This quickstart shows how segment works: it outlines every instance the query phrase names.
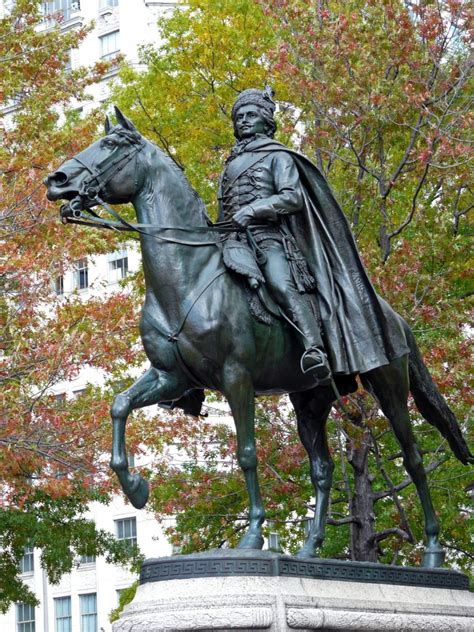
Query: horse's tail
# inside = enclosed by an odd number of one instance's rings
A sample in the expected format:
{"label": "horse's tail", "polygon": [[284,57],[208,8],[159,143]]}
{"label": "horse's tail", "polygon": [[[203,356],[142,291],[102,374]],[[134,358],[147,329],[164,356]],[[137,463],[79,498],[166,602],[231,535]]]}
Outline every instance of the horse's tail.
{"label": "horse's tail", "polygon": [[409,360],[409,367],[410,389],[417,407],[422,416],[432,425],[437,428],[447,440],[455,456],[464,464],[474,463],[474,458],[467,445],[455,416],[436,386],[423,360],[414,336],[408,324],[404,321],[404,328],[408,345],[410,349]]}

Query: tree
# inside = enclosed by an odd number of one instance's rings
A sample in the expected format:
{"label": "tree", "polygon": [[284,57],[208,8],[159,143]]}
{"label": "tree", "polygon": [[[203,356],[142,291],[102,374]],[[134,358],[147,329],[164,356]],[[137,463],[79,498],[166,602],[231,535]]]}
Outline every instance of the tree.
{"label": "tree", "polygon": [[[42,562],[53,582],[72,567],[77,554],[105,554],[110,561],[123,562],[137,558],[137,551],[132,552],[83,517],[91,500],[107,503],[112,486],[106,475],[105,453],[109,429],[107,397],[114,380],[123,379],[129,367],[143,360],[134,344],[137,339],[134,301],[128,292],[93,299],[85,304],[78,295],[59,298],[54,293],[54,280],[78,259],[116,248],[114,236],[78,230],[66,230],[59,222],[56,208],[47,202],[42,180],[66,158],[90,143],[96,131],[100,112],[83,119],[74,110],[74,104],[82,99],[88,86],[100,79],[110,66],[101,62],[93,67],[68,71],[69,50],[77,46],[86,35],[88,28],[62,33],[58,27],[44,28],[37,0],[18,0],[9,14],[0,21],[1,102],[4,109],[1,121],[0,172],[2,235],[0,242],[1,289],[0,308],[2,326],[0,428],[0,467],[2,475],[2,495],[0,513],[1,611],[6,610],[11,602],[37,600],[19,577],[19,564],[26,546],[35,546],[42,550]],[[104,388],[91,385],[79,400],[63,401],[50,394],[52,386],[77,376],[84,365],[109,371]]]}
{"label": "tree", "polygon": [[[309,8],[305,2],[292,0],[270,3],[260,0],[268,16],[282,24],[281,43],[271,54],[275,68],[285,74],[292,101],[300,107],[305,132],[301,147],[315,157],[322,171],[343,191],[340,180],[344,176],[344,205],[355,227],[372,235],[377,230],[382,259],[386,260],[405,232],[434,209],[438,215],[445,216],[455,231],[472,205],[469,171],[471,149],[469,131],[472,121],[469,96],[470,72],[469,46],[472,36],[468,24],[471,9],[469,3],[456,0],[420,1],[390,0],[386,2],[318,2]],[[369,195],[373,205],[367,206]]]}
{"label": "tree", "polygon": [[[470,169],[472,154],[469,131],[472,121],[469,93],[471,85],[469,51],[472,34],[468,27],[471,8],[467,2],[450,1],[318,2],[310,7],[300,1],[262,2],[266,15],[282,24],[280,43],[270,55],[276,68],[288,77],[288,88],[305,129],[301,147],[312,156],[333,185],[353,227],[367,265],[383,296],[413,325],[438,384],[461,420],[467,419],[470,404],[465,377],[469,371],[467,330],[469,288],[466,282],[465,262],[469,246],[466,218],[473,205]],[[373,500],[368,466],[370,450],[379,470],[391,480],[374,440],[366,404],[358,416],[367,438],[351,455],[355,481],[366,491],[353,497],[353,502]],[[375,533],[368,519],[352,524],[353,548],[359,548],[353,540],[367,528],[364,550]],[[452,515],[454,531],[465,521],[465,496],[459,496]],[[401,523],[398,537],[412,538],[399,501],[395,502]],[[463,476],[457,464],[443,466],[446,478]],[[434,434],[427,452],[439,455],[440,445]],[[371,516],[370,505],[360,515]],[[368,438],[373,445],[368,453]],[[373,546],[369,558],[376,554]]]}
{"label": "tree", "polygon": [[[229,110],[239,89],[272,83],[281,102],[278,137],[311,155],[329,180],[353,226],[363,257],[381,294],[413,325],[435,379],[461,421],[466,418],[469,404],[466,378],[468,358],[465,263],[467,248],[465,221],[469,206],[468,155],[467,64],[465,54],[467,3],[339,2],[308,3],[297,0],[224,2],[208,3],[192,0],[161,22],[163,45],[142,50],[142,62],[148,67],[142,75],[125,68],[113,99],[136,121],[142,132],[170,152],[211,208],[215,197],[216,179],[233,139]],[[324,556],[419,562],[421,549],[411,543],[422,539],[420,509],[413,487],[400,466],[400,450],[376,406],[360,392],[345,401],[350,420],[339,409],[331,416],[331,449],[338,456]],[[235,468],[232,433],[228,426],[177,417],[157,420],[160,440],[151,443],[156,453],[152,504],[161,519],[176,515],[176,524],[169,529],[174,543],[187,551],[235,542],[246,518],[244,485]],[[286,407],[272,399],[261,404],[257,424],[260,455],[262,486],[273,525],[282,535],[285,547],[294,551],[303,533],[294,527],[305,518],[312,494],[304,455]],[[466,471],[449,453],[439,435],[412,410],[422,449],[427,454],[434,500],[440,512],[444,538],[458,564],[468,567]]]}

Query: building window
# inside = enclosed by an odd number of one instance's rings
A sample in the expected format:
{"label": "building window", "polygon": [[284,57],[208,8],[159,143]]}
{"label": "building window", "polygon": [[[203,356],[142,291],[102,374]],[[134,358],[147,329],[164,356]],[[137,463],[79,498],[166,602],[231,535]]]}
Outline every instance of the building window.
{"label": "building window", "polygon": [[55,283],[55,294],[59,296],[64,294],[64,279],[63,275],[60,275],[56,278]]}
{"label": "building window", "polygon": [[35,632],[35,609],[33,606],[23,603],[19,603],[17,606],[17,632]]}
{"label": "building window", "polygon": [[119,0],[100,0],[99,4],[99,8],[102,9],[106,8],[107,7],[117,7],[119,4]]}
{"label": "building window", "polygon": [[43,11],[44,15],[55,15],[57,18],[60,14],[64,20],[68,20],[71,16],[71,13],[80,9],[80,2],[77,0],[51,0],[43,3]]}
{"label": "building window", "polygon": [[125,278],[128,273],[128,257],[127,255],[112,259],[109,263],[109,272],[110,282],[115,282]]}
{"label": "building window", "polygon": [[101,54],[101,58],[105,60],[112,59],[119,51],[119,32],[118,30],[107,34],[100,37]]}
{"label": "building window", "polygon": [[25,547],[23,556],[20,564],[20,568],[22,573],[28,573],[34,571],[34,551],[33,547]]}
{"label": "building window", "polygon": [[80,559],[80,563],[83,564],[94,564],[96,561],[96,556],[94,555],[82,555]]}
{"label": "building window", "polygon": [[133,545],[137,545],[136,517],[121,519],[115,521],[116,525],[116,531],[117,539],[126,541]]}
{"label": "building window", "polygon": [[80,632],[97,632],[97,601],[96,594],[80,595]]}
{"label": "building window", "polygon": [[55,608],[55,632],[71,632],[72,628],[71,607],[71,597],[64,597],[60,598],[54,598]]}
{"label": "building window", "polygon": [[89,284],[88,273],[88,264],[87,259],[82,259],[77,261],[75,265],[75,275],[74,273],[75,281],[75,285],[76,289],[82,290],[88,288]]}

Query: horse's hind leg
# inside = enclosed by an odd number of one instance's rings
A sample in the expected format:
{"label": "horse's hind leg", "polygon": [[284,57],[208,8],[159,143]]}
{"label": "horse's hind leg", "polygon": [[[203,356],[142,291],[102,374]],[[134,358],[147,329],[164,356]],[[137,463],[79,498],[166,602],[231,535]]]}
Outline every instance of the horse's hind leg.
{"label": "horse's hind leg", "polygon": [[421,503],[425,520],[425,531],[427,542],[422,566],[436,568],[444,562],[444,551],[439,542],[439,525],[432,502],[431,496],[421,454],[412,430],[407,404],[409,385],[407,355],[393,361],[388,365],[383,366],[361,376],[362,381],[369,391],[377,398],[385,415],[389,419],[402,451],[405,468],[415,484]]}
{"label": "horse's hind leg", "polygon": [[249,528],[238,544],[238,548],[249,549],[261,549],[263,545],[262,526],[265,518],[265,514],[260,492],[257,474],[257,460],[254,421],[255,409],[254,390],[251,378],[246,371],[239,366],[226,367],[224,378],[224,393],[228,400],[235,423],[237,438],[237,456],[239,464],[243,471],[246,483],[249,499]]}
{"label": "horse's hind leg", "polygon": [[315,513],[307,539],[303,547],[297,553],[297,557],[314,557],[316,549],[320,547],[324,541],[326,520],[334,466],[329,450],[327,440],[326,423],[334,398],[330,388],[326,387],[322,387],[307,392],[290,394],[290,398],[294,407],[297,418],[298,430],[302,442],[309,456],[311,479],[314,487],[316,500]]}
{"label": "horse's hind leg", "polygon": [[170,374],[158,371],[151,367],[129,388],[115,397],[111,409],[113,428],[112,455],[110,465],[117,475],[123,490],[135,508],[142,508],[148,500],[149,490],[148,482],[139,475],[129,473],[125,442],[125,431],[127,419],[132,410],[179,397],[185,389],[182,387],[178,390],[178,382]]}

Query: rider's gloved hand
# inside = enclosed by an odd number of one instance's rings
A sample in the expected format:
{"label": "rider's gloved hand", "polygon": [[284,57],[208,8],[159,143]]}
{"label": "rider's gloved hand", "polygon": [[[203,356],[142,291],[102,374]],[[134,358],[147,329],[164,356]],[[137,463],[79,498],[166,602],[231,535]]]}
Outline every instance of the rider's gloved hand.
{"label": "rider's gloved hand", "polygon": [[244,229],[254,220],[256,215],[254,209],[250,206],[245,206],[238,210],[232,218],[233,223],[240,229]]}

